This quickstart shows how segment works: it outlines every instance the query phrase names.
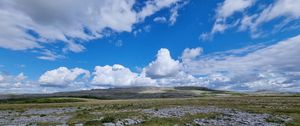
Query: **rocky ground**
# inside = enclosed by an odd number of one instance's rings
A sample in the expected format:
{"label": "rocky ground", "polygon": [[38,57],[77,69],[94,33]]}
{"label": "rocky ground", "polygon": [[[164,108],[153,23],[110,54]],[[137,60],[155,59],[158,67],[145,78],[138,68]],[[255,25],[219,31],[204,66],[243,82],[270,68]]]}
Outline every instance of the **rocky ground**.
{"label": "rocky ground", "polygon": [[[190,126],[194,125],[201,126],[260,126],[282,126],[288,121],[292,120],[290,117],[281,115],[282,116],[276,115],[251,113],[234,109],[213,107],[204,107],[182,106],[177,107],[169,107],[157,109],[142,109],[136,112],[146,115],[148,119],[155,118],[160,118],[164,119],[173,118],[182,118],[187,116],[191,116],[197,114],[203,114],[216,113],[216,116],[212,118],[195,118],[190,122],[184,125]],[[76,108],[69,107],[65,108],[57,108],[35,109],[28,109],[24,111],[20,111],[6,110],[0,111],[0,125],[14,126],[37,125],[41,123],[47,124],[49,122],[57,124],[57,125],[66,126],[68,121],[72,117],[72,113],[73,113],[79,110]],[[137,125],[142,124],[147,120],[129,117],[127,118],[115,120],[111,122],[99,123],[99,125],[110,126],[120,126]],[[75,126],[82,126],[85,124],[78,123],[80,124],[75,124]]]}
{"label": "rocky ground", "polygon": [[18,111],[10,110],[0,111],[0,125],[8,125],[12,126],[27,125],[35,125],[38,123],[46,123],[48,122],[60,124],[66,124],[69,119],[71,118],[71,114],[70,113],[74,112],[78,109],[74,108],[48,108],[46,109],[28,109],[24,111]]}
{"label": "rocky ground", "polygon": [[126,126],[133,125],[142,124],[144,121],[140,119],[121,119],[123,120],[119,120],[115,122],[104,123],[103,125],[106,126]]}
{"label": "rocky ground", "polygon": [[193,122],[192,122],[185,125],[191,125],[195,124],[198,126],[283,126],[285,122],[289,121],[292,119],[290,117],[286,116],[275,116],[268,114],[262,114],[250,113],[237,110],[233,109],[224,108],[210,107],[192,107],[187,106],[183,107],[166,108],[155,110],[151,109],[147,109],[142,112],[144,112],[153,117],[164,118],[180,118],[185,116],[189,114],[190,115],[201,113],[219,113],[219,115],[212,119],[194,119]]}

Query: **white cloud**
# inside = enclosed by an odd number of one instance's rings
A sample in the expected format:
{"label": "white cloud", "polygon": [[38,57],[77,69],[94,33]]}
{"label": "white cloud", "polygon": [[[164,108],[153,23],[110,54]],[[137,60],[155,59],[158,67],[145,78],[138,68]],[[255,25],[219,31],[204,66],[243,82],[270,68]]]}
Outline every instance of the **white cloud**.
{"label": "white cloud", "polygon": [[134,80],[133,84],[130,86],[157,86],[157,84],[156,80],[150,78],[145,76],[146,75],[140,74],[142,75],[137,76]]}
{"label": "white cloud", "polygon": [[[96,66],[95,68],[94,77],[91,83],[98,86],[112,86],[116,87],[121,86],[159,86],[163,87],[170,86],[204,86],[205,84],[200,79],[193,76],[181,70],[181,66],[182,64],[178,61],[171,58],[170,53],[168,49],[163,48],[158,51],[156,60],[152,62],[141,71],[141,73],[137,73],[133,72],[129,69],[121,65],[105,66]],[[193,49],[186,49],[185,53],[183,53],[186,60],[187,59],[194,60],[195,57],[201,53],[201,48],[197,48]]]}
{"label": "white cloud", "polygon": [[179,71],[181,67],[181,65],[179,62],[179,61],[172,59],[172,58],[168,49],[163,48],[159,50],[156,57],[156,60],[150,63],[144,70],[146,74],[146,76],[153,78],[157,78],[168,77],[175,76]]}
{"label": "white cloud", "polygon": [[217,33],[219,33],[217,32],[222,33],[229,27],[228,24],[223,23],[225,24],[218,22],[216,22],[213,27],[212,30],[211,34]]}
{"label": "white cloud", "polygon": [[151,79],[138,74],[133,72],[129,69],[121,65],[117,64],[116,64],[112,66],[105,65],[107,66],[97,66],[95,67],[95,71],[93,74],[94,76],[91,82],[92,84],[100,86],[117,86],[115,87],[124,86],[154,86],[155,82]]}
{"label": "white cloud", "polygon": [[300,10],[297,3],[299,3],[299,1],[295,0],[278,0],[272,4],[268,6],[259,13],[254,14],[250,16],[247,16],[247,15],[243,17],[243,22],[240,27],[244,29],[250,29],[251,33],[253,38],[259,37],[263,34],[260,27],[264,24],[273,20],[283,17],[283,20],[280,21],[279,25],[275,25],[273,30],[277,30],[275,28],[278,26],[282,27],[290,23],[291,22],[300,18]]}
{"label": "white cloud", "polygon": [[298,66],[300,62],[299,58],[300,50],[296,47],[300,47],[300,35],[287,39],[272,45],[256,45],[240,49],[232,50],[210,54],[202,55],[202,48],[186,48],[183,52],[180,58],[182,62],[172,59],[169,50],[164,48],[160,49],[157,54],[157,58],[147,66],[139,73],[133,72],[128,68],[121,65],[105,66],[96,66],[91,82],[90,88],[94,86],[99,87],[111,86],[115,87],[124,86],[160,86],[164,87],[175,86],[204,86],[216,89],[233,90],[249,90],[253,91],[258,90],[297,91],[300,87],[298,84],[300,81],[300,69]]}
{"label": "white cloud", "polygon": [[217,13],[217,18],[223,18],[225,19],[237,12],[240,12],[251,6],[252,6],[255,1],[256,0],[226,0],[221,4],[220,5],[216,11]]}
{"label": "white cloud", "polygon": [[288,88],[294,84],[286,83],[289,79],[290,78],[285,77],[285,76],[278,73],[275,73],[271,71],[265,71],[267,72],[262,72],[258,74],[258,78],[255,80],[248,82],[244,83],[243,85],[251,89],[252,90],[270,90],[279,89]]}
{"label": "white cloud", "polygon": [[151,28],[151,26],[150,25],[146,25],[141,28],[137,29],[136,29],[132,32],[134,36],[138,36],[136,35],[143,32],[150,32]]}
{"label": "white cloud", "polygon": [[25,73],[21,73],[19,74],[15,77],[16,82],[17,81],[18,82],[26,80],[27,77],[23,74]]}
{"label": "white cloud", "polygon": [[227,29],[235,26],[239,24],[240,21],[238,20],[234,22],[227,22],[227,18],[229,18],[236,13],[241,12],[255,4],[255,0],[225,0],[223,3],[219,4],[217,9],[216,10],[216,19],[213,26],[211,31],[207,33],[203,33],[198,37],[204,41],[213,39],[214,34],[218,33],[222,33]]}
{"label": "white cloud", "polygon": [[5,88],[15,87],[19,84],[25,81],[27,77],[22,73],[20,73],[16,76],[5,74],[0,72],[0,87],[7,87]]}
{"label": "white cloud", "polygon": [[239,20],[238,20],[234,22],[227,22],[227,18],[229,18],[236,13],[241,12],[255,4],[255,0],[226,0],[221,4],[219,4],[217,9],[216,10],[216,19],[213,26],[212,30],[208,33],[203,33],[200,35],[200,39],[204,40],[209,40],[213,38],[214,34],[218,33],[222,33],[227,29],[231,27],[233,27],[239,23]]}
{"label": "white cloud", "polygon": [[183,54],[182,52],[181,60],[182,58],[183,62],[187,62],[191,60],[194,60],[197,56],[201,55],[201,54],[203,51],[203,49],[199,47],[195,48],[188,48],[184,49]]}
{"label": "white cloud", "polygon": [[123,41],[122,40],[118,40],[115,44],[115,46],[120,47],[123,45]]}
{"label": "white cloud", "polygon": [[176,2],[175,3],[174,8],[173,6],[170,10],[170,15],[168,19],[167,18],[162,16],[158,17],[156,17],[152,20],[155,22],[160,23],[168,23],[170,25],[174,25],[176,23],[177,19],[178,15],[179,17],[178,11],[187,4],[190,2],[187,0],[180,0]]}
{"label": "white cloud", "polygon": [[54,61],[58,59],[61,59],[66,58],[62,55],[56,54],[55,53],[50,51],[51,50],[45,50],[40,53],[43,55],[36,57],[39,59],[45,60]]}
{"label": "white cloud", "polygon": [[13,75],[2,73],[0,71],[0,93],[35,93],[37,92],[38,84],[33,83],[27,80],[26,81],[27,77],[22,73],[19,73],[19,74],[15,76]]}
{"label": "white cloud", "polygon": [[143,20],[142,21],[146,18],[144,17],[147,17],[155,13],[161,9],[163,8],[170,7],[174,4],[178,2],[180,2],[180,0],[151,0],[153,1],[148,1],[147,0],[146,5],[138,14],[138,16],[139,20]]}
{"label": "white cloud", "polygon": [[[226,79],[230,81],[223,85],[218,86],[228,86],[230,85],[232,89],[236,88],[245,89],[262,89],[265,82],[265,88],[269,88],[274,87],[272,89],[276,90],[280,90],[284,88],[284,90],[291,90],[295,87],[299,87],[298,83],[293,81],[300,80],[300,76],[295,75],[291,76],[291,75],[287,73],[294,73],[300,71],[298,64],[300,64],[300,51],[298,48],[300,45],[300,35],[279,42],[273,45],[267,46],[261,46],[250,48],[243,49],[239,50],[235,50],[223,52],[202,56],[197,59],[185,63],[183,70],[193,75],[207,75],[209,76],[217,73],[229,79]],[[276,77],[270,77],[272,76],[265,77],[261,76],[265,71],[269,71],[269,73],[276,74]]]}
{"label": "white cloud", "polygon": [[137,75],[136,73],[132,73],[129,69],[122,66],[123,65],[116,64],[112,66],[105,65],[107,66],[100,67],[102,66],[96,66],[95,69],[94,75],[95,75],[92,81],[93,84],[110,85],[117,85],[122,86],[120,85],[127,86],[131,84],[133,80]]}
{"label": "white cloud", "polygon": [[177,19],[178,15],[179,17],[178,11],[178,7],[174,7],[176,8],[171,9],[171,15],[169,19],[170,25],[174,25],[176,23]]}
{"label": "white cloud", "polygon": [[[238,31],[244,31],[249,30],[252,38],[256,38],[260,37],[265,36],[271,33],[272,34],[277,33],[285,29],[293,29],[297,24],[289,24],[294,22],[292,21],[297,21],[300,17],[300,10],[298,6],[299,0],[278,0],[272,1],[269,5],[265,3],[261,3],[255,0],[226,0],[221,4],[219,5],[216,11],[216,18],[213,26],[211,31],[207,33],[203,33],[200,35],[200,39],[205,40],[211,40],[216,33],[222,33],[229,28],[233,28],[238,27]],[[246,9],[255,5],[254,3],[257,3],[255,10],[251,12]],[[264,26],[268,26],[265,28],[273,28],[267,32],[264,31]],[[237,13],[242,13],[241,16],[234,17],[232,16]],[[264,6],[263,8],[258,6]],[[271,21],[277,22],[275,23]]]}
{"label": "white cloud", "polygon": [[300,68],[298,67],[300,63],[300,50],[297,48],[300,47],[300,35],[288,39],[278,42],[272,45],[255,45],[245,48],[209,54],[202,54],[202,48],[186,48],[183,52],[180,58],[182,62],[172,58],[168,49],[163,48],[158,51],[157,58],[139,72],[132,72],[130,69],[118,64],[111,66],[96,66],[91,79],[89,71],[79,68],[70,69],[63,67],[48,71],[41,75],[38,82],[30,82],[26,80],[26,76],[22,73],[16,76],[0,74],[0,92],[14,92],[23,90],[23,92],[35,90],[34,91],[45,89],[47,92],[86,89],[105,87],[136,86],[159,86],[163,87],[184,86],[203,86],[216,89],[233,90],[244,90],[251,91],[260,90],[299,91],[300,87]]}
{"label": "white cloud", "polygon": [[53,70],[47,71],[43,74],[41,75],[39,79],[39,83],[44,86],[51,86],[66,87],[72,85],[72,86],[87,81],[86,79],[89,79],[90,75],[90,72],[86,70],[79,68],[67,69],[69,68],[64,67],[60,67],[58,68]]}
{"label": "white cloud", "polygon": [[169,18],[169,23],[170,25],[174,25],[176,23],[177,19],[178,15],[179,16],[178,12],[180,8],[181,8],[190,2],[187,0],[186,1],[182,1],[182,3],[178,4],[180,3],[176,3],[175,7],[171,8],[170,11],[171,14]]}
{"label": "white cloud", "polygon": [[212,36],[213,37],[211,33],[205,32],[201,34],[200,33],[199,39],[204,41],[211,40],[212,40]]}
{"label": "white cloud", "polygon": [[[134,24],[142,22],[147,17],[152,15],[161,9],[170,7],[181,0],[162,0],[146,1],[144,6],[138,11],[133,9],[136,0],[88,0],[84,1],[78,0],[62,0],[58,1],[40,0],[28,0],[24,1],[14,0],[0,0],[0,30],[0,47],[13,50],[43,49],[45,45],[53,44],[59,42],[63,42],[65,46],[63,47],[62,51],[82,52],[85,49],[84,42],[94,39],[100,38],[106,34],[107,29],[109,29],[113,32],[131,32]],[[41,56],[40,59],[54,60],[55,58]]]}
{"label": "white cloud", "polygon": [[157,83],[158,86],[164,87],[168,87],[183,86],[206,86],[207,83],[203,82],[201,79],[197,78],[192,75],[186,73],[182,71],[180,71],[175,75],[170,77],[158,78],[155,79]]}
{"label": "white cloud", "polygon": [[168,20],[164,17],[156,17],[152,20],[155,22],[160,23],[166,23],[167,21]]}
{"label": "white cloud", "polygon": [[256,24],[258,24],[272,20],[279,17],[284,16],[290,18],[300,18],[300,9],[297,3],[299,3],[299,1],[297,0],[278,0],[272,5],[271,5],[262,11],[263,12],[259,14],[259,16],[256,21]]}
{"label": "white cloud", "polygon": [[1,74],[0,76],[0,81],[1,83],[4,79],[4,78]]}

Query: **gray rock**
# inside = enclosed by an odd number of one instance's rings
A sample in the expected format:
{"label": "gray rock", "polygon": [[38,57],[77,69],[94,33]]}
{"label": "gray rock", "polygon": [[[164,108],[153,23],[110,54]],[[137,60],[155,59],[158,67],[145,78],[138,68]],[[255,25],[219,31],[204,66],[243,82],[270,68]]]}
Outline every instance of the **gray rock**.
{"label": "gray rock", "polygon": [[114,123],[113,122],[102,124],[105,126],[126,126],[135,125],[143,123],[143,120],[135,119],[123,119],[121,120],[120,120]]}
{"label": "gray rock", "polygon": [[103,126],[116,126],[115,123],[103,123]]}
{"label": "gray rock", "polygon": [[80,124],[76,124],[73,126],[85,126],[81,123]]}
{"label": "gray rock", "polygon": [[254,126],[283,126],[283,124],[282,124],[267,122],[266,119],[271,117],[271,115],[267,114],[256,114],[244,112],[236,111],[235,111],[228,113],[223,113],[225,114],[221,115],[214,119],[195,119],[193,122],[198,126],[205,126],[209,125],[216,126]]}
{"label": "gray rock", "polygon": [[36,109],[28,109],[25,111],[24,112],[20,111],[7,110],[5,111],[0,111],[0,125],[18,125],[18,126],[22,124],[26,125],[33,124],[40,122],[48,122],[55,123],[64,124],[72,117],[69,115],[65,115],[68,113],[74,112],[78,109],[74,108],[73,108],[69,107],[71,108],[56,108]]}
{"label": "gray rock", "polygon": [[120,121],[118,121],[114,124],[117,126],[124,126],[124,122]]}
{"label": "gray rock", "polygon": [[74,112],[78,109],[74,108],[70,107],[71,108],[54,108],[38,109],[29,109],[23,113],[21,114],[24,115],[39,115],[43,114],[47,115],[52,114],[60,114],[72,112]]}
{"label": "gray rock", "polygon": [[278,116],[280,117],[270,115],[268,114],[259,114],[251,113],[240,111],[233,109],[224,108],[210,107],[196,107],[184,106],[182,107],[178,107],[164,108],[156,110],[150,109],[146,109],[141,112],[143,112],[151,116],[151,117],[166,118],[180,118],[186,115],[191,114],[191,115],[199,113],[220,113],[221,115],[216,117],[215,119],[194,119],[193,123],[199,126],[252,126],[281,126],[285,124],[274,123],[266,121],[269,118],[275,118],[284,122],[291,120],[291,118],[287,116]]}
{"label": "gray rock", "polygon": [[152,117],[166,118],[170,118],[174,117],[179,118],[184,116],[188,114],[206,113],[221,113],[229,111],[231,111],[231,109],[223,109],[215,107],[193,107],[185,106],[181,107],[165,108],[157,110],[150,109],[146,109],[142,111]]}

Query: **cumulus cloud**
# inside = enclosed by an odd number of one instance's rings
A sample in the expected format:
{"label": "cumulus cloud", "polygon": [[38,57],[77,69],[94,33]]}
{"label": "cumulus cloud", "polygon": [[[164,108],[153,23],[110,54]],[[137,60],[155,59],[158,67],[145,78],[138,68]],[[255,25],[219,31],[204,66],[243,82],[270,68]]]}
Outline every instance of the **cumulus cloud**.
{"label": "cumulus cloud", "polygon": [[120,64],[101,66],[96,66],[91,77],[90,72],[81,68],[77,68],[69,69],[65,67],[60,67],[56,69],[48,71],[41,75],[38,82],[30,82],[26,80],[26,76],[22,73],[16,76],[0,74],[0,92],[29,91],[38,89],[43,90],[47,88],[47,92],[70,90],[90,89],[102,87],[140,86],[159,86],[163,87],[184,86],[203,86],[216,89],[231,90],[242,90],[246,91],[267,90],[290,91],[299,92],[300,86],[300,68],[298,67],[300,63],[299,57],[300,51],[298,48],[300,45],[300,35],[269,45],[254,45],[244,48],[209,54],[202,54],[203,48],[187,48],[182,52],[182,56],[177,60],[172,58],[168,49],[163,48],[158,51],[156,59],[147,66],[143,68],[141,72],[134,72]]}
{"label": "cumulus cloud", "polygon": [[18,86],[18,84],[19,84],[26,80],[27,77],[23,74],[25,73],[20,73],[16,76],[11,75],[2,73],[0,73],[0,86],[5,87],[11,84],[12,88],[14,86]]}
{"label": "cumulus cloud", "polygon": [[172,59],[172,58],[168,49],[163,48],[159,50],[156,56],[156,60],[152,62],[144,69],[146,74],[146,76],[148,76],[152,78],[156,78],[169,77],[175,76],[179,71],[181,67],[181,65],[179,62],[179,61]]}
{"label": "cumulus cloud", "polygon": [[100,67],[102,66],[96,66],[95,68],[95,72],[93,73],[95,76],[92,81],[93,84],[112,85],[125,85],[123,86],[129,85],[131,84],[133,80],[137,75],[136,73],[132,73],[129,69],[122,66],[123,65],[116,64],[112,66],[105,65],[107,66]]}
{"label": "cumulus cloud", "polygon": [[78,68],[69,69],[65,67],[60,67],[58,68],[53,70],[47,71],[43,74],[40,77],[38,81],[44,86],[51,86],[66,87],[72,85],[81,84],[87,80],[90,76],[90,72],[84,69]]}
{"label": "cumulus cloud", "polygon": [[[300,63],[299,51],[298,47],[300,46],[300,35],[281,41],[271,45],[255,45],[239,49],[231,50],[223,52],[218,52],[210,54],[202,54],[202,48],[187,48],[183,51],[179,61],[172,58],[168,49],[163,48],[158,51],[156,59],[143,69],[140,73],[131,71],[130,69],[118,64],[111,66],[96,66],[93,75],[90,88],[100,86],[98,87],[141,86],[160,86],[164,87],[181,86],[203,86],[216,89],[233,90],[245,90],[249,91],[264,90],[293,91],[299,91],[300,87],[299,83],[300,81],[300,70],[298,66]],[[75,79],[68,79],[70,82]]]}
{"label": "cumulus cloud", "polygon": [[[181,70],[182,63],[177,60],[173,60],[168,49],[162,48],[157,52],[157,58],[153,61],[147,66],[139,73],[132,72],[130,69],[118,64],[111,66],[105,65],[107,66],[97,66],[96,65],[93,79],[91,82],[93,85],[102,86],[112,86],[116,87],[121,86],[159,86],[163,87],[184,86],[203,86],[208,83],[201,82],[202,80]],[[186,49],[183,54],[184,59],[194,60],[194,58],[202,52],[201,48],[197,48],[193,49]]]}
{"label": "cumulus cloud", "polygon": [[0,73],[0,86],[4,86],[8,84],[13,83],[15,84],[20,83],[26,79],[27,77],[23,74],[25,73],[21,73],[16,76],[13,76],[8,74]]}
{"label": "cumulus cloud", "polygon": [[206,83],[199,78],[196,77],[183,71],[179,71],[176,75],[169,77],[161,78],[157,78],[155,79],[157,83],[158,86],[163,87],[168,87],[185,86],[207,86],[207,83]]}
{"label": "cumulus cloud", "polygon": [[93,74],[94,76],[92,81],[91,82],[92,84],[100,86],[117,86],[115,87],[124,86],[155,86],[154,84],[155,82],[151,79],[138,74],[133,72],[129,69],[121,65],[117,64],[116,64],[112,66],[105,65],[107,66],[97,66],[95,67],[95,71]]}
{"label": "cumulus cloud", "polygon": [[[94,39],[100,38],[107,34],[107,30],[111,30],[113,32],[131,32],[134,24],[139,23],[149,16],[164,8],[170,8],[182,0],[162,0],[146,1],[144,6],[139,10],[133,9],[136,2],[135,0],[88,0],[84,1],[78,0],[62,0],[58,1],[40,0],[28,0],[24,1],[14,0],[0,0],[0,30],[0,47],[13,50],[41,49],[47,45],[52,45],[59,42],[64,42],[62,51],[82,52],[85,49],[84,42]],[[39,57],[39,59],[53,60],[54,58],[48,55]]]}
{"label": "cumulus cloud", "polygon": [[26,93],[30,92],[33,93],[37,92],[38,84],[34,83],[31,82],[27,80],[27,75],[26,77],[24,73],[20,73],[17,75],[12,75],[0,72],[0,93]]}

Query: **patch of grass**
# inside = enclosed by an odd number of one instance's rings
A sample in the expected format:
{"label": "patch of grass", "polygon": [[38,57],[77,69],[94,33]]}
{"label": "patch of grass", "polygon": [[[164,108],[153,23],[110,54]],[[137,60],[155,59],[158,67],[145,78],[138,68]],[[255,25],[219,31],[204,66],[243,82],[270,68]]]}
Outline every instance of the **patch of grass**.
{"label": "patch of grass", "polygon": [[[59,125],[59,123],[45,122],[38,122],[37,125],[40,126],[52,126]],[[34,125],[34,123],[30,124],[28,125]]]}
{"label": "patch of grass", "polygon": [[138,126],[174,126],[176,125],[180,126],[184,125],[184,122],[177,120],[179,119],[173,118],[154,118],[147,120],[143,123]]}
{"label": "patch of grass", "polygon": [[88,122],[89,121],[97,119],[97,116],[90,114],[89,110],[84,110],[76,112],[72,118],[68,121],[69,124],[84,123]]}
{"label": "patch of grass", "polygon": [[116,120],[115,117],[111,116],[105,116],[102,120],[101,118],[101,122],[104,123],[114,122]]}
{"label": "patch of grass", "polygon": [[85,121],[84,126],[101,126],[99,125],[103,123],[99,120],[91,120],[86,122]]}
{"label": "patch of grass", "polygon": [[266,121],[269,122],[273,123],[277,123],[281,124],[285,122],[284,121],[278,118],[274,117],[269,117],[271,118],[267,118]]}
{"label": "patch of grass", "polygon": [[14,99],[2,100],[1,99],[0,104],[23,104],[38,103],[61,103],[76,102],[84,102],[84,100],[73,98],[35,98],[31,99]]}
{"label": "patch of grass", "polygon": [[214,118],[220,114],[218,113],[198,113],[200,114],[189,115],[183,116],[185,117],[177,118],[151,118],[145,121],[145,122],[139,125],[144,126],[173,126],[177,125],[180,126],[184,126],[184,125],[192,123],[194,119],[204,118],[206,119],[210,119]]}
{"label": "patch of grass", "polygon": [[293,117],[293,120],[287,123],[286,126],[299,126],[300,124],[300,114],[298,113],[299,114],[295,114],[289,115]]}
{"label": "patch of grass", "polygon": [[45,114],[41,114],[40,117],[44,117],[48,115]]}

